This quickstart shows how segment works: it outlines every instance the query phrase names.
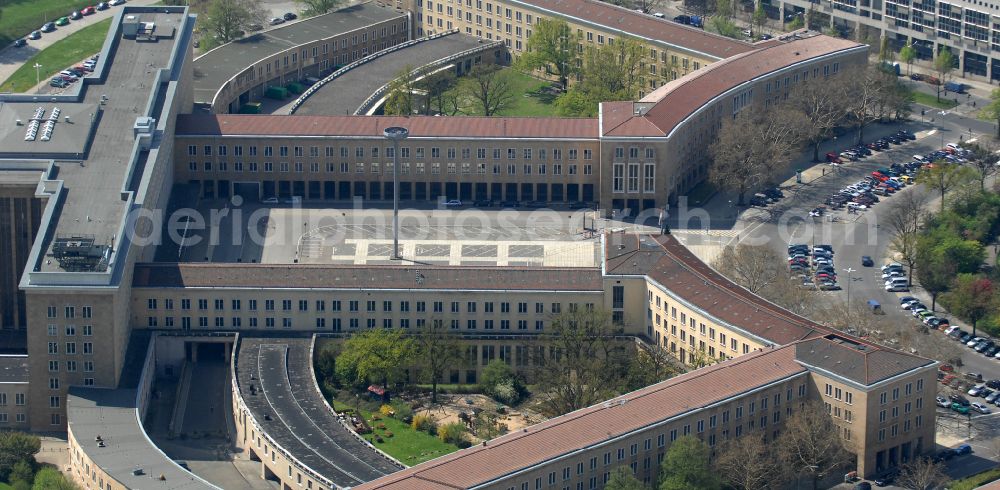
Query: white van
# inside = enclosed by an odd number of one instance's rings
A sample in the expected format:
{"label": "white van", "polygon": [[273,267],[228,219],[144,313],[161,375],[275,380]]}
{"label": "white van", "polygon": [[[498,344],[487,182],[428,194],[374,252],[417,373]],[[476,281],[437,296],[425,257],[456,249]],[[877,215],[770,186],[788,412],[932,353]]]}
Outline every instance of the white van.
{"label": "white van", "polygon": [[907,278],[903,277],[897,277],[892,279],[885,281],[885,290],[892,292],[903,292],[909,290],[909,283]]}

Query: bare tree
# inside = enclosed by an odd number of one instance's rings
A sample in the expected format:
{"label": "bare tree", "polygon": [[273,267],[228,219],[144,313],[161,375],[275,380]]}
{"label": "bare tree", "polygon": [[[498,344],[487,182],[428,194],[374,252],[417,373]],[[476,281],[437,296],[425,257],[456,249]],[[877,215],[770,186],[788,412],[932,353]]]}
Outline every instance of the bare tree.
{"label": "bare tree", "polygon": [[723,445],[716,456],[715,465],[730,487],[741,490],[765,490],[779,488],[783,488],[783,472],[779,461],[760,436],[754,435],[733,439]]}
{"label": "bare tree", "polygon": [[780,449],[782,462],[796,473],[810,477],[813,490],[815,490],[818,480],[842,467],[851,460],[851,455],[846,449],[839,433],[839,429],[821,402],[808,402],[789,418],[776,444]]}
{"label": "bare tree", "polygon": [[338,7],[345,2],[343,0],[294,0],[302,9],[302,13],[306,16],[314,16],[324,14]]}
{"label": "bare tree", "polygon": [[942,463],[933,461],[928,458],[916,458],[911,462],[902,466],[900,472],[897,484],[905,488],[915,490],[935,490],[941,488],[951,480],[945,473],[945,467]]}
{"label": "bare tree", "polygon": [[411,115],[418,110],[420,103],[415,94],[417,86],[417,79],[419,75],[415,72],[412,66],[407,65],[397,73],[395,77],[389,84],[387,88],[388,93],[384,107],[384,111],[386,115],[402,115],[407,116]]}
{"label": "bare tree", "polygon": [[991,176],[997,173],[998,169],[998,157],[995,142],[991,141],[987,143],[982,141],[975,143],[963,143],[961,146],[972,153],[966,158],[971,167],[976,170],[981,190],[985,190],[985,181]]}
{"label": "bare tree", "polygon": [[548,356],[544,355],[546,349],[535,350],[536,356],[532,363],[536,371],[534,377],[540,392],[546,393],[542,398],[541,406],[549,415],[559,415],[588,406],[615,395],[619,386],[626,378],[630,354],[634,356],[635,347],[614,338],[623,328],[613,322],[611,314],[602,310],[576,308],[564,312],[553,318],[551,327],[540,340],[548,347]]}
{"label": "bare tree", "polygon": [[782,271],[780,270],[781,258],[770,248],[766,246],[753,246],[739,243],[735,247],[731,245],[724,248],[713,266],[718,270],[725,271],[733,280],[756,295],[764,288],[773,283],[780,278]]}
{"label": "bare tree", "polygon": [[917,247],[921,230],[926,216],[924,208],[928,201],[926,193],[906,192],[900,194],[892,201],[884,218],[892,231],[893,235],[891,240],[890,247],[908,267],[908,276],[913,278],[913,270],[917,263]]}
{"label": "bare tree", "polygon": [[492,64],[480,64],[471,69],[466,86],[467,95],[472,99],[479,111],[485,116],[493,116],[510,107],[514,101],[515,97],[509,75],[502,67]]}
{"label": "bare tree", "polygon": [[265,15],[260,0],[213,0],[208,6],[205,24],[206,30],[211,33],[218,42],[227,43],[242,36],[244,31],[249,30],[249,26],[254,23],[259,23],[263,21]]}
{"label": "bare tree", "polygon": [[743,205],[746,192],[769,182],[776,171],[784,169],[802,138],[803,130],[807,125],[806,116],[800,112],[792,110],[771,109],[755,106],[743,108],[733,120],[726,117],[710,149],[713,160],[709,173],[709,179],[720,187],[738,192],[738,205]]}
{"label": "bare tree", "polygon": [[819,161],[819,150],[820,144],[832,135],[832,130],[842,122],[848,101],[841,97],[842,91],[839,87],[846,83],[842,78],[837,77],[822,83],[803,83],[796,86],[791,93],[788,102],[790,106],[800,111],[807,116],[806,121],[808,125],[806,129],[805,139],[813,148],[813,161]]}
{"label": "bare tree", "polygon": [[421,376],[432,384],[432,393],[431,402],[436,404],[437,400],[438,385],[449,370],[460,366],[465,359],[462,342],[458,335],[451,332],[446,328],[441,320],[436,319],[426,324],[415,332],[414,339],[416,365],[420,368]]}
{"label": "bare tree", "polygon": [[879,104],[883,96],[884,85],[878,82],[885,73],[875,66],[857,66],[846,69],[841,75],[848,82],[841,86],[842,90],[840,97],[847,102],[846,112],[854,118],[854,124],[858,126],[857,143],[861,145],[864,129],[868,124],[880,118]]}

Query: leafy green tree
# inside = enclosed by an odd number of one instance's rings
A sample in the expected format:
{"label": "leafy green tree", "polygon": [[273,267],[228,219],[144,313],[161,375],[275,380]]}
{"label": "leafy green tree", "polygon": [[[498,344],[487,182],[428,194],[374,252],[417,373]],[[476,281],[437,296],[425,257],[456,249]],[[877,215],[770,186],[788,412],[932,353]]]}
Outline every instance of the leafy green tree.
{"label": "leafy green tree", "polygon": [[519,376],[505,361],[497,359],[490,362],[483,370],[480,377],[480,387],[483,392],[500,402],[510,405],[515,404],[528,393]]}
{"label": "leafy green tree", "polygon": [[715,16],[712,18],[722,18],[726,20],[729,20],[733,18],[735,14],[735,0],[716,0],[715,5]]}
{"label": "leafy green tree", "polygon": [[660,490],[687,490],[691,489],[708,490],[716,490],[722,488],[719,477],[711,466],[710,460],[711,452],[710,448],[698,439],[692,436],[683,436],[672,443],[667,451],[660,470]]}
{"label": "leafy green tree", "polygon": [[250,24],[263,22],[265,13],[259,0],[212,0],[208,7],[205,23],[206,28],[219,43],[227,43],[242,36],[244,31],[248,30]]}
{"label": "leafy green tree", "polygon": [[985,192],[985,181],[991,176],[997,173],[998,167],[998,157],[993,148],[978,143],[963,143],[959,145],[969,151],[966,159],[970,167],[976,171],[978,179],[980,183],[980,190]]}
{"label": "leafy green tree", "polygon": [[34,465],[34,456],[40,449],[40,439],[36,436],[22,432],[10,431],[0,431],[0,480],[7,480],[11,472],[17,463],[24,461],[29,463],[29,465]]}
{"label": "leafy green tree", "polygon": [[466,429],[463,423],[459,422],[454,422],[448,424],[442,425],[437,428],[437,435],[440,440],[444,442],[457,445],[461,445],[467,440],[466,435]]}
{"label": "leafy green tree", "polygon": [[604,488],[606,490],[644,490],[645,486],[636,478],[631,470],[628,466],[622,465],[613,470],[607,483]]}
{"label": "leafy green tree", "polygon": [[376,328],[354,333],[344,344],[342,352],[336,359],[336,370],[342,379],[348,379],[355,383],[377,382],[387,389],[390,381],[401,379],[402,369],[411,362],[415,344],[412,339],[405,336],[401,330]]}
{"label": "leafy green tree", "polygon": [[917,176],[917,182],[923,184],[929,189],[938,191],[940,194],[940,210],[944,211],[946,194],[950,191],[963,186],[969,183],[975,179],[975,171],[968,167],[942,160],[933,163],[933,167],[926,167],[920,170]]}
{"label": "leafy green tree", "polygon": [[751,24],[753,28],[753,32],[751,33],[755,38],[759,38],[763,33],[763,29],[767,21],[767,15],[764,9],[762,1],[758,0],[754,11],[751,18]]}
{"label": "leafy green tree", "polygon": [[596,49],[591,48],[585,51],[583,72],[580,88],[595,104],[604,101],[632,100],[641,88],[642,70],[645,48],[639,41],[628,37],[621,37],[613,44],[606,44]]}
{"label": "leafy green tree", "polygon": [[955,68],[956,59],[947,46],[941,46],[938,52],[938,56],[934,59],[933,66],[939,80],[939,84],[937,86],[937,100],[940,101],[940,96],[943,84],[949,79],[951,74]]}
{"label": "leafy green tree", "polygon": [[986,119],[996,122],[997,132],[996,138],[1000,138],[1000,89],[992,89],[990,96],[990,103],[983,108],[980,112],[980,116]]}
{"label": "leafy green tree", "polygon": [[34,478],[33,490],[77,490],[78,487],[57,470],[50,467],[44,467],[36,474]]}
{"label": "leafy green tree", "polygon": [[946,292],[950,286],[956,270],[955,265],[944,257],[940,250],[936,249],[936,242],[928,236],[921,236],[917,243],[917,261],[920,265],[916,276],[923,288],[932,296],[932,312],[936,307],[936,301],[940,294]]}
{"label": "leafy green tree", "polygon": [[737,25],[728,18],[720,16],[712,17],[709,23],[709,30],[724,36],[736,39],[742,39],[742,33]]}
{"label": "leafy green tree", "polygon": [[913,62],[917,56],[916,50],[912,44],[912,41],[909,41],[900,51],[899,55],[899,59],[907,65],[907,74],[909,75],[911,72],[911,67]]}
{"label": "leafy green tree", "polygon": [[16,463],[10,473],[8,480],[12,483],[20,481],[24,482],[29,488],[33,481],[34,475],[34,469],[30,461],[26,460],[21,460]]}
{"label": "leafy green tree", "polygon": [[800,15],[796,15],[792,20],[785,24],[785,29],[788,31],[793,31],[804,28],[805,23],[804,18]]}
{"label": "leafy green tree", "polygon": [[302,9],[303,16],[314,16],[327,13],[339,7],[343,2],[343,0],[296,0],[296,2]]}
{"label": "leafy green tree", "polygon": [[597,115],[598,105],[583,91],[575,87],[558,96],[555,100],[555,104],[558,115],[565,117],[593,117]]}
{"label": "leafy green tree", "polygon": [[997,293],[992,281],[986,277],[969,274],[960,274],[955,280],[951,290],[942,297],[942,301],[952,313],[969,322],[973,329],[973,337],[977,332],[977,324],[997,307]]}
{"label": "leafy green tree", "polygon": [[525,51],[517,62],[523,69],[532,70],[541,69],[547,74],[557,76],[563,90],[567,90],[569,77],[576,72],[576,50],[579,37],[566,21],[558,19],[538,19],[527,42]]}
{"label": "leafy green tree", "polygon": [[879,61],[882,63],[889,63],[893,61],[894,53],[891,48],[888,36],[882,36],[881,39],[879,51]]}

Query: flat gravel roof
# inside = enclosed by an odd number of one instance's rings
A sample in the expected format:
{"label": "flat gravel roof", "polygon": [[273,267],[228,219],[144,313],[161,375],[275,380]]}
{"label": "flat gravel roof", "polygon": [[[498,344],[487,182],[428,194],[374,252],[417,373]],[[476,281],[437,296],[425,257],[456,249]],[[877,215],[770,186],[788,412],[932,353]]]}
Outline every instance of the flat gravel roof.
{"label": "flat gravel roof", "polygon": [[214,49],[197,58],[193,66],[193,85],[195,102],[211,103],[215,95],[225,82],[259,60],[296,46],[331,37],[370,25],[399,17],[405,17],[404,13],[389,8],[366,2],[323,15],[290,23],[234,41]]}
{"label": "flat gravel roof", "polygon": [[0,355],[0,383],[28,383],[28,359],[27,355]]}
{"label": "flat gravel roof", "polygon": [[405,67],[416,69],[455,54],[492,42],[461,33],[457,33],[424,41],[376,58],[349,71],[326,84],[314,93],[294,112],[298,115],[351,115],[376,90],[396,78]]}
{"label": "flat gravel roof", "polygon": [[389,460],[361,441],[339,422],[314,385],[309,338],[253,338],[241,337],[236,372],[243,399],[266,434],[308,467],[339,486],[354,486],[399,471],[402,467]]}

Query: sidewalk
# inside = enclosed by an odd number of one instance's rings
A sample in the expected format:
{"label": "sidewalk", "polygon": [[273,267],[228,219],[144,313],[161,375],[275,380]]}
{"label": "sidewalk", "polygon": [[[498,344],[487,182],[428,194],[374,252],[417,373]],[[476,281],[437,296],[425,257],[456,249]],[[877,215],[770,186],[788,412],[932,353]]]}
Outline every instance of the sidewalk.
{"label": "sidewalk", "polygon": [[[67,26],[57,27],[56,31],[43,34],[39,40],[28,40],[28,45],[21,48],[15,48],[11,46],[7,46],[0,49],[0,81],[5,81],[22,65],[31,57],[71,34],[102,20],[110,18],[120,10],[120,6],[107,9],[71,22]],[[139,6],[156,4],[160,0],[130,0],[126,5],[135,5]],[[34,29],[41,27],[36,25]],[[71,12],[67,10],[66,15]]]}

